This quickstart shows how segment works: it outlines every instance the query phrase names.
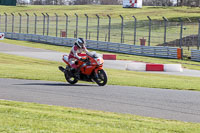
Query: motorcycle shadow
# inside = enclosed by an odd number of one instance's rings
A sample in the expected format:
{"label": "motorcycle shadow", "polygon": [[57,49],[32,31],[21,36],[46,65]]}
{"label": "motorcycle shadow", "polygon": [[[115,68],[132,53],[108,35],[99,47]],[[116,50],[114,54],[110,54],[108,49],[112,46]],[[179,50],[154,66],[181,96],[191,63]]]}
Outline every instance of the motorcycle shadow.
{"label": "motorcycle shadow", "polygon": [[35,86],[33,85],[42,86],[96,86],[98,85],[90,84],[77,84],[71,85],[73,84],[59,83],[27,83],[23,84],[14,84],[17,85],[26,85]]}

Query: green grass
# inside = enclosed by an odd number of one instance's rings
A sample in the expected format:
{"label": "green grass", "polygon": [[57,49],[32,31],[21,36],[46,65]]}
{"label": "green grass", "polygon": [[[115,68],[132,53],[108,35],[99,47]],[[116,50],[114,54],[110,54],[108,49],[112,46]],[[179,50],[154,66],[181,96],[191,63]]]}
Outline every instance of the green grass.
{"label": "green grass", "polygon": [[[5,54],[0,53],[0,78],[9,78],[24,79],[41,80],[56,81],[60,81],[65,82],[64,76],[63,73],[58,70],[58,66],[62,64],[64,67],[64,63],[42,60],[13,55]],[[142,72],[137,72],[121,70],[108,69],[104,69],[107,71],[108,77],[108,84],[111,85],[133,86],[141,87],[160,88],[174,89],[187,90],[193,90],[200,91],[200,85],[199,87],[200,78],[196,77],[191,77],[177,76],[158,74],[154,74]]]}
{"label": "green grass", "polygon": [[69,15],[73,15],[76,13],[83,17],[85,13],[86,14],[90,15],[95,18],[95,14],[99,14],[101,16],[108,17],[105,15],[109,14],[114,18],[119,18],[120,14],[126,17],[132,18],[131,17],[131,15],[135,15],[138,19],[139,20],[147,20],[147,16],[149,16],[153,18],[151,19],[161,20],[163,16],[171,20],[177,20],[178,17],[186,18],[195,19],[199,18],[199,14],[200,12],[198,6],[197,8],[183,7],[145,7],[145,5],[142,9],[130,8],[122,8],[122,5],[84,5],[64,6],[47,6],[41,5],[43,6],[15,6],[17,7],[9,6],[0,6],[0,13],[5,13],[3,12],[12,13],[23,13],[21,14],[29,13],[31,14],[36,13],[41,16],[41,13],[48,13],[53,16],[55,12],[59,15],[64,15],[62,14],[66,13]]}
{"label": "green grass", "polygon": [[[151,46],[153,46],[164,43],[164,24],[160,22],[160,21],[164,15],[167,18],[171,21],[175,21],[179,23],[170,23],[167,27],[167,42],[173,41],[180,38],[179,31],[180,33],[180,24],[178,20],[180,16],[185,22],[189,21],[185,18],[190,18],[193,22],[197,22],[198,18],[200,17],[199,12],[199,8],[181,7],[143,7],[142,9],[128,8],[122,8],[122,5],[84,5],[79,5],[75,6],[18,6],[14,7],[4,6],[0,6],[0,13],[3,17],[2,16],[1,30],[5,31],[4,17],[3,13],[6,12],[9,14],[8,21],[10,21],[8,25],[7,31],[10,32],[12,31],[11,20],[12,20],[10,13],[14,13],[17,17],[15,17],[15,25],[14,32],[19,32],[19,17],[17,13],[23,14],[22,21],[22,33],[26,33],[27,18],[25,13],[30,13],[29,33],[33,35],[35,27],[33,13],[36,13],[41,16],[41,13],[48,13],[52,16],[55,16],[54,12],[59,15],[58,32],[58,37],[60,34],[60,30],[66,30],[65,23],[66,25],[64,13],[66,13],[69,15],[68,28],[68,37],[73,38],[76,27],[76,19],[74,14],[77,13],[79,16],[79,23],[78,30],[79,28],[78,36],[82,37],[86,37],[86,18],[83,14],[88,14],[89,18],[89,31],[88,40],[97,40],[97,20],[95,15],[99,13],[100,19],[100,23],[99,40],[102,41],[108,40],[108,19],[107,14],[110,14],[112,18],[111,25],[111,42],[121,43],[121,36],[120,32],[121,28],[121,20],[119,16],[121,14],[124,18],[124,43],[133,44],[134,24],[133,20],[132,15],[136,16],[138,21],[137,26],[137,34],[136,45],[140,44],[139,38],[140,39],[144,37],[148,40],[148,28],[147,16],[150,16],[152,19],[152,31]],[[183,25],[186,30],[183,30],[183,37],[194,35],[198,33],[198,23],[188,23]],[[50,17],[50,21],[49,36],[56,36],[55,17]],[[43,29],[42,31],[43,23],[43,19],[42,17],[38,17],[37,26],[37,34],[43,34]],[[47,34],[47,30],[45,30],[45,35]]]}
{"label": "green grass", "polygon": [[[123,54],[113,53],[117,55],[117,59],[120,60],[129,60],[145,62],[152,63],[170,64],[182,64],[183,67],[189,69],[191,69],[200,70],[200,62],[196,62],[185,59],[185,60],[170,59],[158,58],[149,57],[139,56]],[[59,46],[46,44],[31,42],[26,41],[22,41],[6,39],[5,40],[1,40],[1,42],[12,44],[20,45],[25,46],[37,48],[48,49],[48,50],[52,50],[60,52],[64,52],[69,53],[71,49],[70,47]],[[108,53],[110,52],[101,51],[97,51],[97,52],[102,54],[104,53]],[[94,50],[89,50],[92,51]]]}
{"label": "green grass", "polygon": [[66,132],[75,133],[104,133],[102,132],[111,133],[157,133],[200,133],[200,124],[191,123],[167,120],[152,118],[138,116],[126,114],[121,114],[104,112],[100,111],[92,111],[88,110],[71,108],[56,106],[44,105],[33,103],[27,103],[10,101],[0,100],[0,133],[31,133],[35,132],[40,133],[46,132],[44,133],[62,133]]}

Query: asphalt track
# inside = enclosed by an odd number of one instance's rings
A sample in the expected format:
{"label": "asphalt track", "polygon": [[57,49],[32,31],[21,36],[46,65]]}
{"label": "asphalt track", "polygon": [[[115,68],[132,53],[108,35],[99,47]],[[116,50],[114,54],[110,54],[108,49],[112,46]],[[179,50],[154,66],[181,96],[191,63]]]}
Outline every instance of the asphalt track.
{"label": "asphalt track", "polygon": [[191,122],[200,122],[200,92],[190,91],[172,90],[162,89],[146,88],[136,87],[114,86],[107,85],[109,86],[100,87],[96,85],[84,84],[71,85],[61,82],[40,81],[36,80],[29,80],[7,79],[0,79],[0,99],[28,102],[33,102],[43,104],[56,105],[94,110],[98,110],[110,112],[126,113],[131,114],[144,116],[161,118],[173,120],[177,120]]}
{"label": "asphalt track", "polygon": [[[0,79],[0,99],[19,101],[30,102],[34,102],[44,104],[57,105],[80,108],[95,110],[99,110],[111,112],[126,113],[144,116],[161,118],[173,120],[177,120],[191,122],[200,122],[200,92],[193,91],[171,90],[164,89],[146,88],[136,87],[114,86],[109,86],[99,87],[96,85],[83,84],[79,84],[72,86],[68,84],[60,82],[53,82],[33,80],[4,79]],[[58,53],[62,58],[62,53],[45,50],[13,45],[0,43],[0,52],[19,55],[27,56],[32,57],[31,54],[36,58],[47,59],[46,55],[51,56],[51,60],[56,60]],[[123,65],[117,67],[122,70]],[[116,61],[114,67],[119,63]],[[113,63],[109,61],[108,66],[110,66],[109,63]]]}

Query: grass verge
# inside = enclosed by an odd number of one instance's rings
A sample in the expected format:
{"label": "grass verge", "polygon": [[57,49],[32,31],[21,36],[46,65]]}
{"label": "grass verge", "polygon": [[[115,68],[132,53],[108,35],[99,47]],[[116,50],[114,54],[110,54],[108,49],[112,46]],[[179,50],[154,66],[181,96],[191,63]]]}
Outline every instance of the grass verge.
{"label": "grass verge", "polygon": [[[56,81],[60,81],[64,82],[65,81],[63,73],[62,73],[58,70],[58,66],[60,65],[64,65],[64,63],[49,61],[25,57],[6,54],[4,54],[0,53],[0,78],[11,78],[24,79],[41,80]],[[141,87],[160,88],[174,89],[187,90],[193,90],[200,91],[200,87],[199,84],[200,78],[196,77],[191,77],[177,76],[158,74],[154,74],[141,72],[127,71],[123,70],[105,69],[107,71],[108,77],[108,84],[111,85],[133,86]]]}
{"label": "grass verge", "polygon": [[[187,60],[168,59],[162,58],[157,58],[141,56],[131,55],[125,54],[113,53],[111,54],[116,54],[118,60],[131,60],[144,62],[153,63],[170,64],[182,64],[183,67],[189,69],[191,69],[200,70],[200,62],[198,62]],[[46,49],[60,52],[64,52],[69,53],[71,49],[71,47],[59,46],[46,44],[33,42],[24,41],[20,41],[16,40],[4,39],[6,40],[1,40],[1,42],[12,44],[26,46],[30,47]],[[99,53],[103,54],[106,51],[96,51]],[[106,52],[106,53],[110,53],[112,52]]]}
{"label": "grass verge", "polygon": [[57,106],[44,105],[33,103],[27,103],[10,101],[0,100],[0,132],[5,133],[18,133],[16,132],[24,133],[43,132],[48,133],[52,132],[57,133],[67,132],[74,133],[100,133],[104,132],[127,133],[175,133],[173,132],[180,133],[196,133],[200,132],[200,124],[182,122],[176,121],[172,121],[160,119],[144,117],[132,115],[124,114],[111,113],[99,111],[92,111],[81,109],[70,108]]}
{"label": "grass verge", "polygon": [[133,17],[129,14],[134,14],[134,16],[136,16],[138,20],[147,20],[146,16],[150,16],[153,20],[162,20],[163,15],[170,20],[175,20],[177,21],[179,17],[184,18],[188,18],[197,20],[199,17],[199,8],[197,7],[192,7],[194,8],[188,7],[162,7],[144,6],[144,7],[140,9],[132,8],[122,8],[122,5],[83,5],[63,6],[58,6],[52,5],[54,6],[48,5],[44,6],[44,5],[34,5],[30,6],[0,6],[0,13],[2,13],[3,14],[6,10],[6,13],[22,13],[24,16],[26,12],[33,16],[33,13],[35,13],[42,17],[42,13],[48,13],[53,16],[55,12],[59,15],[64,15],[64,13],[66,13],[71,16],[72,16],[76,13],[80,16],[85,17],[84,14],[87,14],[92,17],[96,17],[95,14],[99,14],[99,15],[107,18],[107,14],[111,15],[112,18],[120,18],[119,16],[120,14],[126,17],[130,18]]}

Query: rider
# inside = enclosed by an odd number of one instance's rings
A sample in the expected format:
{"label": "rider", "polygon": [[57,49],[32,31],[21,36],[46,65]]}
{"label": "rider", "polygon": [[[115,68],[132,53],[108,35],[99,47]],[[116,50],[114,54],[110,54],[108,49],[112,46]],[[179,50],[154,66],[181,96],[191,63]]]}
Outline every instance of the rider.
{"label": "rider", "polygon": [[85,44],[85,40],[83,38],[79,38],[75,41],[74,45],[71,50],[68,58],[69,64],[71,65],[72,69],[76,71],[78,69],[76,63],[77,59],[78,60],[84,61],[85,60],[81,58],[80,55],[82,52],[85,52],[87,55],[89,52],[86,47]]}

